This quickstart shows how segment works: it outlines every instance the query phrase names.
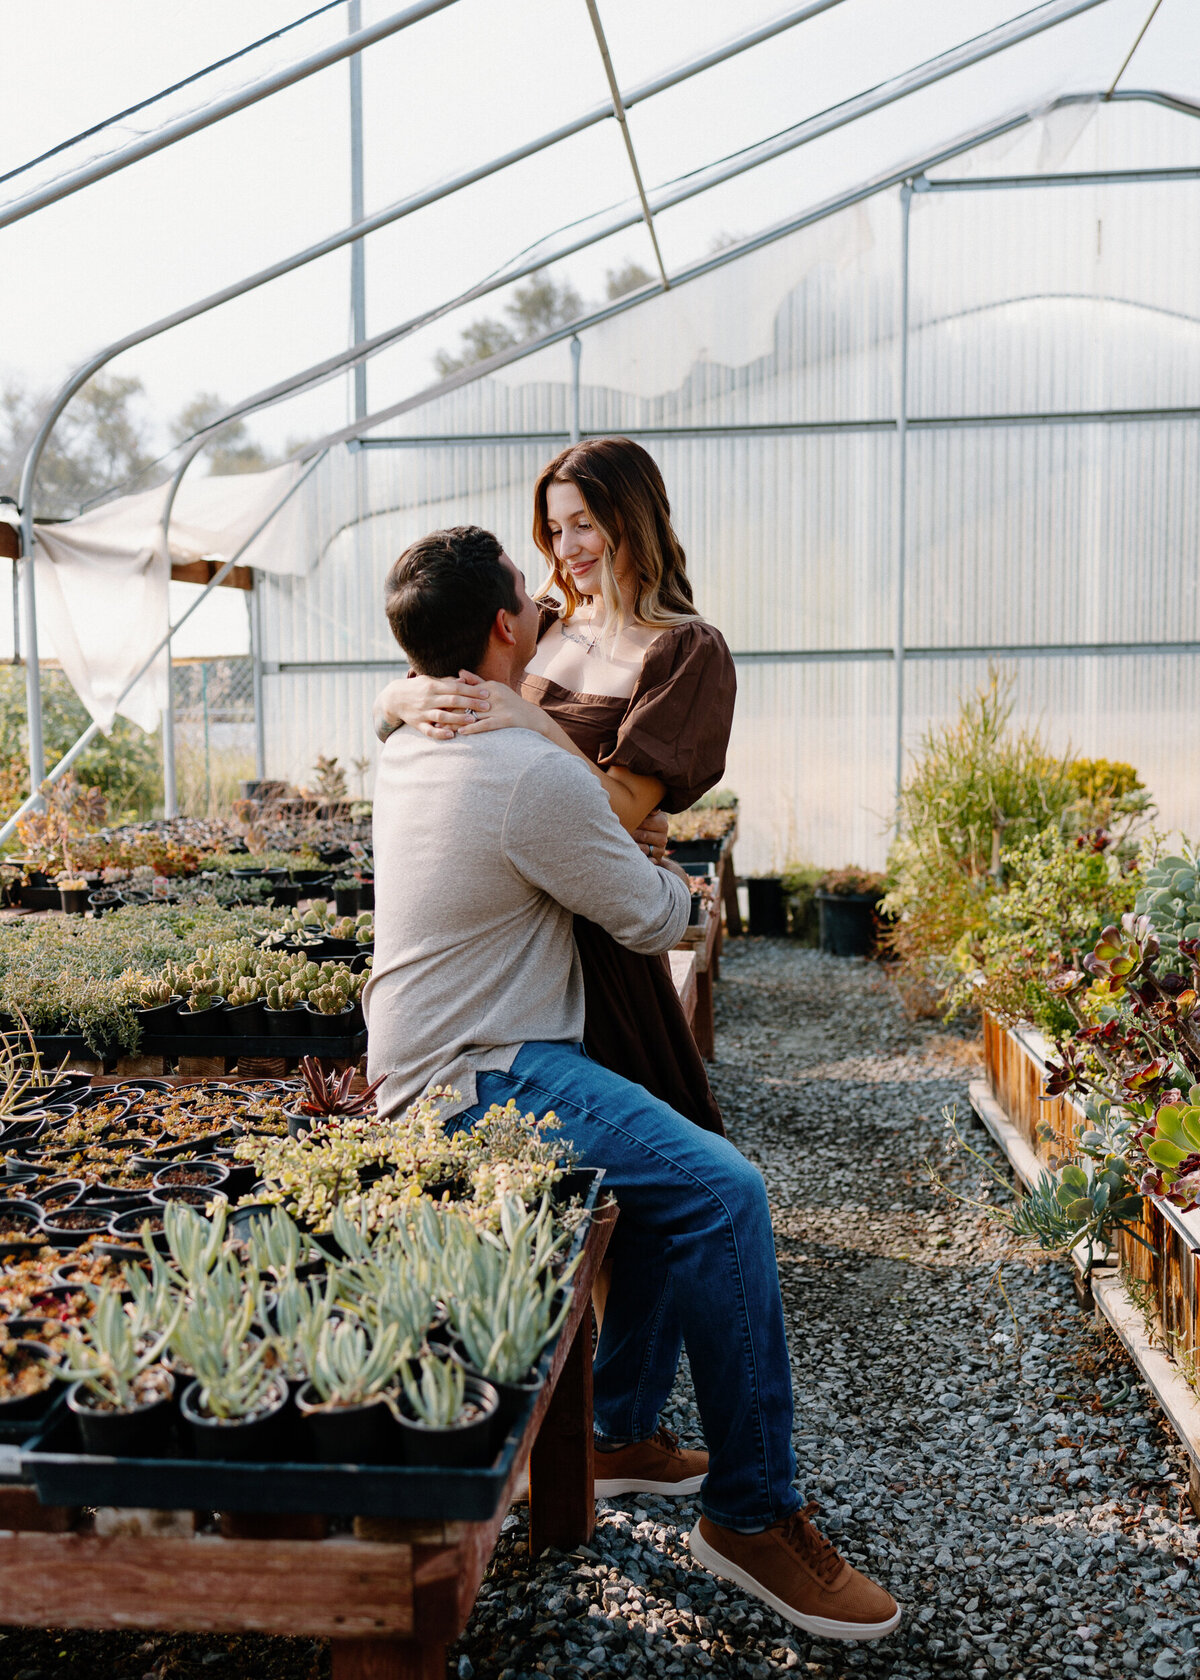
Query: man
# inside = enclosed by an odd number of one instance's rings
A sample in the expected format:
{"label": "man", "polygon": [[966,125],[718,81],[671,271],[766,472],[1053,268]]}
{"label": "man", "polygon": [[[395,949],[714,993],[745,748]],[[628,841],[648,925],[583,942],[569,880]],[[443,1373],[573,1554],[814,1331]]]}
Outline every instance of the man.
{"label": "man", "polygon": [[[702,1514],[688,1541],[697,1561],[756,1596],[797,1627],[826,1638],[871,1639],[895,1630],[901,1613],[890,1595],[848,1566],[813,1526],[793,1485],[791,1380],[768,1204],[761,1176],[728,1141],[693,1125],[643,1089],[599,1067],[582,1052],[583,993],[571,917],[583,913],[632,950],[658,954],[676,945],[688,920],[689,894],[681,871],[653,863],[620,827],[600,782],[583,762],[531,730],[508,729],[438,741],[401,728],[383,746],[375,796],[376,940],[374,970],[367,992],[371,1078],[385,1075],[380,1109],[394,1113],[437,1084],[458,1093],[442,1114],[470,1124],[492,1104],[514,1099],[522,1111],[554,1112],[582,1165],[603,1167],[621,1211],[610,1250],[614,1269],[595,1363],[596,1489],[600,1497],[632,1492],[698,1496]],[[537,641],[538,615],[520,573],[491,533],[460,526],[418,540],[395,562],[387,582],[388,621],[414,669],[437,677],[472,669],[488,682],[518,687]],[[708,1452],[683,1451],[657,1420],[674,1381],[678,1347],[662,1332],[669,1290],[683,1328]]]}

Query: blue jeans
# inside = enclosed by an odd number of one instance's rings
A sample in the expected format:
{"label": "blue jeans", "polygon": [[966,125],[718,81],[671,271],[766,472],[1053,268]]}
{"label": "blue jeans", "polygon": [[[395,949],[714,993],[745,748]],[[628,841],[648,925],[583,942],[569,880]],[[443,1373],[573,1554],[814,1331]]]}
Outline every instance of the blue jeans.
{"label": "blue jeans", "polygon": [[609,1250],[614,1269],[594,1369],[595,1428],[600,1441],[640,1441],[652,1435],[672,1386],[682,1342],[687,1348],[710,1464],[699,1498],[704,1514],[721,1525],[748,1530],[772,1525],[799,1507],[792,1443],[792,1388],[770,1215],[762,1176],[727,1140],[694,1125],[645,1090],[597,1065],[575,1044],[537,1042],[524,1044],[509,1072],[477,1075],[477,1103],[458,1120],[469,1127],[491,1105],[514,1099],[523,1112],[555,1112],[581,1166],[605,1168],[604,1187],[615,1195],[621,1209]]}

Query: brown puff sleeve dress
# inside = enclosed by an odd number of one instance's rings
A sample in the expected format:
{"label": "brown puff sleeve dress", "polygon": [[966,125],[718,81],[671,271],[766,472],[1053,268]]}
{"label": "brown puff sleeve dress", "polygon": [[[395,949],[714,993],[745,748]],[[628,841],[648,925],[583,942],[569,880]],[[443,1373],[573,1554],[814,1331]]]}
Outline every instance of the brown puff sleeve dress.
{"label": "brown puff sleeve dress", "polygon": [[[636,686],[630,698],[575,693],[542,676],[527,675],[521,693],[550,713],[582,751],[603,770],[616,765],[666,784],[660,807],[668,813],[684,810],[719,781],[724,769],[736,689],[733,660],[721,634],[710,624],[697,620],[664,629],[649,648]],[[600,926],[577,915],[574,929],[584,980],[586,1015],[584,1044],[589,1055],[604,1067],[638,1084],[705,1129],[725,1135],[721,1115],[673,983],[667,956],[641,956],[622,947]],[[558,616],[554,605],[542,603],[542,632]]]}

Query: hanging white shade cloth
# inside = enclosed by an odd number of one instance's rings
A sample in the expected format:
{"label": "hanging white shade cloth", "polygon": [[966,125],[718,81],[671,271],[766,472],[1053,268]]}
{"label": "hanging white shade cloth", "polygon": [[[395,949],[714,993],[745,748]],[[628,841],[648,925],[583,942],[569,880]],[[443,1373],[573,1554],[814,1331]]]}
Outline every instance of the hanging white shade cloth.
{"label": "hanging white shade cloth", "polygon": [[[155,729],[166,700],[166,658],[161,656],[118,706],[116,699],[167,630],[169,565],[161,543],[161,522],[168,484],[115,500],[59,525],[35,525],[34,557],[39,621],[70,682],[97,724],[107,732],[118,710],[146,731]],[[170,528],[170,563],[185,563],[203,559],[226,560],[233,557],[304,469],[295,462],[259,473],[185,479],[175,499]],[[275,573],[302,574],[308,570],[298,497],[291,498],[240,558],[240,563]]]}

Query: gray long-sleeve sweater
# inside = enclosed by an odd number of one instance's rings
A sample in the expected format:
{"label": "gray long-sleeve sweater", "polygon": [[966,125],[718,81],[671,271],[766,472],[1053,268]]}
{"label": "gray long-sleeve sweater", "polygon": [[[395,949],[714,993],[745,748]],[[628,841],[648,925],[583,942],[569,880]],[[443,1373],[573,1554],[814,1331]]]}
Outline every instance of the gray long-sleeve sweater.
{"label": "gray long-sleeve sweater", "polygon": [[571,918],[577,912],[602,925],[618,942],[639,953],[662,953],[677,943],[687,923],[690,897],[682,880],[650,862],[620,826],[601,785],[582,762],[530,730],[508,729],[443,742],[430,740],[414,729],[400,729],[387,740],[382,751],[374,801],[375,949],[373,973],[366,990],[370,1077],[387,1076],[379,1096],[380,1113],[396,1112],[434,1086],[452,1086],[460,1095],[441,1110],[445,1118],[474,1103],[476,1073],[507,1070],[526,1041],[581,1041],[585,1022],[582,979]]}

